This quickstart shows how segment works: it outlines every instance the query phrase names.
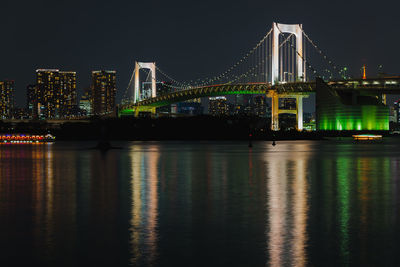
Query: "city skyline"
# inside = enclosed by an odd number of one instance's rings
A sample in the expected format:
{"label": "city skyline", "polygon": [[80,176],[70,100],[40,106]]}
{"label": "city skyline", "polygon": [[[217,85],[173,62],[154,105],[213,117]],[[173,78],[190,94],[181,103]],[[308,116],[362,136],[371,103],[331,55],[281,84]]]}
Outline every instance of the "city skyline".
{"label": "city skyline", "polygon": [[[387,0],[386,5],[375,6],[372,1],[364,1],[362,5],[355,3],[339,3],[326,7],[321,3],[316,1],[306,6],[294,2],[282,4],[256,1],[230,5],[223,1],[217,2],[210,6],[206,3],[198,3],[189,7],[176,0],[168,4],[157,2],[151,12],[140,3],[129,4],[99,2],[97,6],[73,1],[68,4],[43,1],[35,4],[27,3],[28,7],[18,14],[15,3],[6,2],[3,20],[13,22],[0,25],[11,41],[2,44],[3,62],[0,67],[1,79],[15,80],[17,106],[23,106],[26,86],[34,81],[32,70],[39,68],[58,68],[77,72],[77,86],[79,94],[90,84],[90,72],[95,69],[114,69],[120,74],[117,80],[117,102],[119,103],[134,66],[134,60],[154,61],[164,69],[169,70],[173,76],[183,80],[193,79],[219,72],[234,62],[262,36],[274,20],[290,23],[301,23],[308,32],[339,66],[348,66],[353,75],[360,74],[359,70],[363,64],[367,64],[367,77],[376,74],[378,65],[383,65],[383,71],[393,74],[398,74],[395,67],[399,57],[395,49],[398,37],[393,35],[390,42],[381,42],[382,38],[389,35],[392,27],[396,29],[398,22],[389,19],[396,6]],[[135,23],[128,12],[134,8],[139,11],[134,14],[136,21],[151,21],[151,23]],[[47,26],[46,35],[35,35],[41,24]],[[236,19],[240,14],[244,14],[245,24]],[[112,32],[112,38],[104,38],[103,32]],[[72,35],[62,33],[70,29],[75,29]],[[384,54],[388,50],[395,51],[390,54]],[[28,25],[32,19],[37,22]]]}

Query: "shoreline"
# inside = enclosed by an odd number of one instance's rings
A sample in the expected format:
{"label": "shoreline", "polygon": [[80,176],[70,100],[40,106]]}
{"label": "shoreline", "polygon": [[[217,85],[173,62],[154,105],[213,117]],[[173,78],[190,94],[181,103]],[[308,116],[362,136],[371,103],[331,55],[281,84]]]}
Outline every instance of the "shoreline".
{"label": "shoreline", "polygon": [[[94,119],[82,121],[22,121],[0,122],[0,134],[45,134],[49,133],[55,136],[56,140],[63,141],[167,141],[262,141],[307,140],[327,140],[330,138],[339,138],[350,137],[355,134],[379,134],[385,137],[391,136],[396,137],[396,135],[392,135],[387,131],[298,131],[290,127],[275,132],[270,130],[270,119],[266,118],[252,117],[226,117],[197,116],[193,117],[171,118],[122,118]],[[283,127],[288,124],[282,123]]]}

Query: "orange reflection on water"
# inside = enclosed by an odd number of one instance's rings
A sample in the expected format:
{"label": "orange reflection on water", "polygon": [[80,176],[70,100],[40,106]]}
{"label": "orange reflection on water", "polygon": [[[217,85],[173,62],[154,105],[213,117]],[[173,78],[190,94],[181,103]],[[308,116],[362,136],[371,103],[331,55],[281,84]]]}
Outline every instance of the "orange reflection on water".
{"label": "orange reflection on water", "polygon": [[[139,245],[139,238],[141,218],[141,195],[140,197],[141,189],[141,163],[140,165],[142,155],[142,151],[130,152],[131,160],[131,174],[132,180],[131,184],[132,198],[132,212],[131,223],[132,243],[133,255],[132,262],[134,265],[141,255]],[[134,147],[139,150],[142,147],[138,146],[139,147]]]}
{"label": "orange reflection on water", "polygon": [[285,215],[287,203],[286,191],[287,183],[287,177],[285,163],[280,158],[272,157],[268,159],[268,174],[267,189],[269,198],[268,201],[268,205],[269,223],[270,227],[268,235],[268,244],[270,260],[270,266],[282,266],[282,255],[285,235],[286,217]]}
{"label": "orange reflection on water", "polygon": [[[267,188],[268,195],[267,204],[269,217],[268,218],[269,231],[267,237],[267,243],[269,258],[269,266],[307,266],[306,246],[307,238],[307,215],[308,211],[307,186],[307,167],[308,153],[303,152],[310,150],[307,144],[294,144],[280,144],[279,150],[275,148],[266,153],[267,169],[268,167]],[[287,151],[293,151],[288,154]]]}
{"label": "orange reflection on water", "polygon": [[51,146],[46,146],[46,150],[45,154],[46,158],[45,162],[46,170],[45,175],[46,195],[46,210],[45,221],[46,227],[45,225],[46,230],[45,237],[47,248],[47,253],[52,254],[54,248],[53,246],[53,242],[52,238],[54,234],[54,206],[53,202],[54,196],[54,188],[53,157],[53,152]]}
{"label": "orange reflection on water", "polygon": [[157,191],[158,183],[158,163],[159,155],[158,148],[154,146],[150,148],[156,150],[149,153],[148,159],[148,165],[147,167],[149,171],[148,178],[148,199],[147,197],[148,205],[148,210],[147,227],[148,237],[146,242],[150,247],[150,254],[149,261],[153,262],[155,256],[157,251],[157,235],[158,213],[158,189]]}
{"label": "orange reflection on water", "polygon": [[[132,254],[131,263],[135,265],[144,260],[150,265],[154,260],[157,252],[157,246],[158,236],[157,232],[158,222],[158,168],[159,154],[158,147],[154,146],[146,147],[149,151],[143,152],[142,149],[146,149],[141,146],[135,145],[130,152],[131,162],[131,172],[132,180],[131,184],[132,196],[131,236]],[[144,246],[149,255],[142,255],[142,251],[145,251]]]}
{"label": "orange reflection on water", "polygon": [[296,264],[294,266],[306,266],[307,260],[306,256],[307,226],[307,215],[308,211],[307,190],[306,164],[306,160],[303,158],[299,158],[295,163],[295,175],[292,186],[293,194],[293,202],[292,211],[294,219],[293,238],[294,236],[293,245],[293,259]]}

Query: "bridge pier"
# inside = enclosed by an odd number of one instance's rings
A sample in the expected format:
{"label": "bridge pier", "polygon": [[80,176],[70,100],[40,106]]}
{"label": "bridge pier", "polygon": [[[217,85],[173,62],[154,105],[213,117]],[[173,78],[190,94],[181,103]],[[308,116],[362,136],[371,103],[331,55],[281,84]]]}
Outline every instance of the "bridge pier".
{"label": "bridge pier", "polygon": [[[279,94],[275,91],[270,89],[269,93],[269,97],[271,97],[271,130],[274,131],[279,131],[279,114],[296,114],[297,128],[298,132],[303,130],[303,98],[308,96],[296,94]],[[296,109],[294,110],[283,110],[279,109],[279,98],[295,98],[296,100]]]}
{"label": "bridge pier", "polygon": [[303,96],[297,96],[296,99],[296,111],[297,129],[298,131],[302,131],[303,129]]}
{"label": "bridge pier", "polygon": [[386,99],[387,101],[386,94],[382,94],[381,98],[382,96],[382,104],[386,105],[387,103]]}
{"label": "bridge pier", "polygon": [[269,93],[271,97],[271,130],[274,131],[279,131],[279,97],[277,92],[272,90]]}

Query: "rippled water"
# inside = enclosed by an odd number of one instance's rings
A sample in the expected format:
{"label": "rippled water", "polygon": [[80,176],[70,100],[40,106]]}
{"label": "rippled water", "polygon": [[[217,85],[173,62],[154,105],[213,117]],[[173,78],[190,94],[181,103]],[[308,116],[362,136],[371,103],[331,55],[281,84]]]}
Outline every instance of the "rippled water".
{"label": "rippled water", "polygon": [[400,142],[388,139],[382,143],[372,144],[354,144],[350,141],[302,141],[280,142],[274,147],[268,142],[255,142],[252,150],[243,142],[135,142],[115,144],[122,148],[103,153],[89,149],[93,143],[58,143],[46,145],[0,145],[0,262],[5,265],[36,264],[57,266],[96,265],[121,266],[131,265],[136,266],[314,266],[400,266]]}

